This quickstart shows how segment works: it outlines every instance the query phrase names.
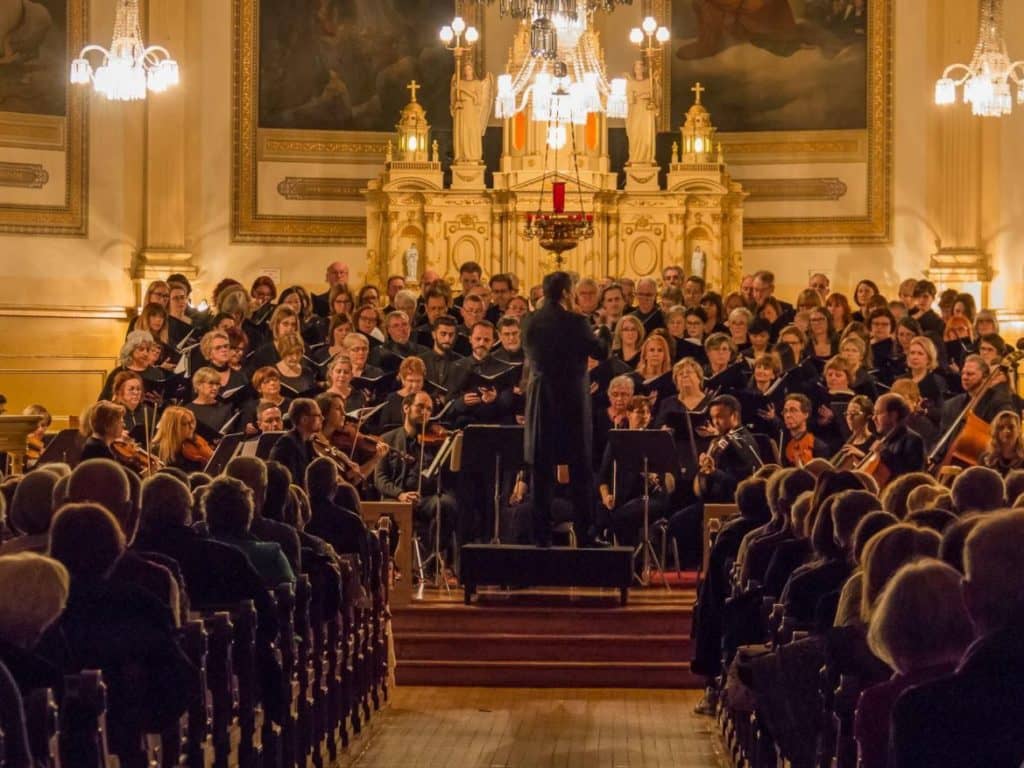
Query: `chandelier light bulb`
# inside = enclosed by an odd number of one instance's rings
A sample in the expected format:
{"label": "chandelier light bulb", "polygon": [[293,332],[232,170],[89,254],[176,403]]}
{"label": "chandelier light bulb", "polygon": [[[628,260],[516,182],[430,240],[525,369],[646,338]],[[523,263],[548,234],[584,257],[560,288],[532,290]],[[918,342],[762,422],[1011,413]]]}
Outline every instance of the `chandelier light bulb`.
{"label": "chandelier light bulb", "polygon": [[466,27],[464,19],[460,16],[456,16],[453,20],[451,26],[452,29],[456,35],[461,35],[465,31]]}
{"label": "chandelier light bulb", "polygon": [[474,44],[478,41],[479,37],[479,32],[473,25],[467,28],[465,35],[466,40],[470,45]]}
{"label": "chandelier light bulb", "polygon": [[443,43],[447,45],[447,44],[451,43],[454,38],[454,32],[451,26],[446,25],[441,28],[440,33],[440,38]]}
{"label": "chandelier light bulb", "polygon": [[630,33],[629,38],[631,43],[638,45],[643,42],[643,31],[639,28],[633,28]]}
{"label": "chandelier light bulb", "polygon": [[670,38],[670,30],[666,27],[662,26],[657,29],[656,35],[656,39],[658,42],[663,44],[668,42]]}
{"label": "chandelier light bulb", "polygon": [[655,19],[651,16],[648,16],[643,19],[642,26],[643,31],[648,35],[652,34],[656,31],[657,23]]}

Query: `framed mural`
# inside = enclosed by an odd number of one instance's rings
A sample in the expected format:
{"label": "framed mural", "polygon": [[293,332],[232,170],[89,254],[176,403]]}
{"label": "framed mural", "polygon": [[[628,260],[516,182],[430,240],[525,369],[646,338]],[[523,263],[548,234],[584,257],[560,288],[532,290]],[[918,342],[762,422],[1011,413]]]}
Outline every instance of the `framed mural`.
{"label": "framed mural", "polygon": [[84,236],[87,232],[87,163],[86,144],[87,92],[70,86],[68,73],[69,51],[81,49],[87,22],[86,0],[0,0],[0,233]]}
{"label": "framed mural", "polygon": [[[716,124],[730,169],[750,193],[745,214],[745,243],[756,246],[825,243],[882,243],[891,240],[892,18],[894,0],[662,0],[655,0],[657,17],[671,20],[672,40],[664,47],[665,97],[669,105],[661,130],[671,130],[681,125],[693,97],[690,91],[696,81],[705,86],[703,101]],[[796,217],[784,214],[795,208],[813,213]]]}
{"label": "framed mural", "polygon": [[421,84],[417,98],[424,106],[432,129],[450,130],[449,85],[453,72],[453,55],[438,41],[438,30],[454,16],[456,3],[436,0],[235,0],[234,27],[235,49],[233,81],[234,116],[233,201],[232,238],[237,242],[261,242],[362,244],[365,240],[366,226],[361,188],[380,171],[400,112],[410,99],[407,84],[414,79]]}

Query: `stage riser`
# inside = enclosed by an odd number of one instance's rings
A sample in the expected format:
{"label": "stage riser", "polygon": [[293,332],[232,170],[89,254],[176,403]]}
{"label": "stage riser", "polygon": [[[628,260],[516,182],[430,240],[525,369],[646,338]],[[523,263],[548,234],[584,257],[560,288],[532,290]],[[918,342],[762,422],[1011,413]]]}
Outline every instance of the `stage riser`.
{"label": "stage riser", "polygon": [[700,688],[704,680],[690,672],[688,664],[651,665],[643,668],[604,665],[599,663],[588,666],[576,666],[562,665],[551,668],[542,666],[514,665],[507,663],[448,665],[439,666],[433,662],[399,662],[395,672],[398,685],[573,688]]}
{"label": "stage riser", "polygon": [[690,639],[687,635],[631,636],[593,636],[511,635],[494,636],[433,633],[405,633],[396,645],[399,666],[406,660],[427,659],[461,659],[469,662],[482,661],[524,661],[539,660],[569,662],[634,662],[640,659],[656,662],[684,662],[691,657]]}
{"label": "stage riser", "polygon": [[680,604],[675,610],[635,608],[581,609],[576,608],[510,609],[473,607],[465,610],[455,610],[451,608],[415,607],[396,610],[392,621],[397,639],[410,632],[445,632],[469,634],[484,634],[488,633],[571,636],[591,634],[614,635],[689,635],[692,619],[692,603]]}

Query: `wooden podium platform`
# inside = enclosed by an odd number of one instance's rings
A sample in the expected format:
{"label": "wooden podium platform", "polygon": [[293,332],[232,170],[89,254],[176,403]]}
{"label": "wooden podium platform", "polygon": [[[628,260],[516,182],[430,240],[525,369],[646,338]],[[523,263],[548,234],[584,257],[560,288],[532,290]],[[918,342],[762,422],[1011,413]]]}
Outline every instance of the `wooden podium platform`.
{"label": "wooden podium platform", "polygon": [[506,589],[481,587],[473,604],[464,605],[460,591],[426,590],[423,598],[393,610],[393,628],[397,657],[396,678],[399,685],[427,685],[541,687],[697,688],[703,681],[690,672],[691,642],[690,634],[695,596],[695,574],[690,573],[677,582],[669,593],[661,585],[631,589],[629,605],[621,607],[619,589],[567,588]]}

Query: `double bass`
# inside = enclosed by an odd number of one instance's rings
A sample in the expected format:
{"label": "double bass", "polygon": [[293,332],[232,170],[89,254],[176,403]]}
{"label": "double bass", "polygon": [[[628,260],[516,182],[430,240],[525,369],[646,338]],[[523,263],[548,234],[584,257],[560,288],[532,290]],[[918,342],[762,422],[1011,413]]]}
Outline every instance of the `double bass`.
{"label": "double bass", "polygon": [[927,471],[937,477],[941,476],[943,468],[951,466],[976,466],[981,453],[987,448],[991,437],[991,425],[976,414],[976,410],[983,396],[1000,382],[999,378],[1011,370],[1015,370],[1017,364],[1024,356],[1024,351],[1015,351],[1004,358],[993,369],[946,432],[939,440],[928,458]]}

